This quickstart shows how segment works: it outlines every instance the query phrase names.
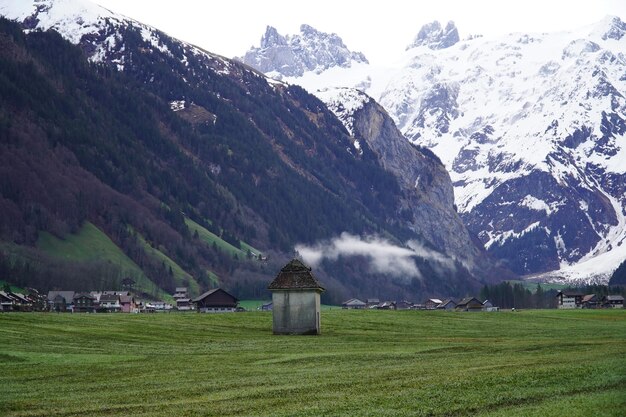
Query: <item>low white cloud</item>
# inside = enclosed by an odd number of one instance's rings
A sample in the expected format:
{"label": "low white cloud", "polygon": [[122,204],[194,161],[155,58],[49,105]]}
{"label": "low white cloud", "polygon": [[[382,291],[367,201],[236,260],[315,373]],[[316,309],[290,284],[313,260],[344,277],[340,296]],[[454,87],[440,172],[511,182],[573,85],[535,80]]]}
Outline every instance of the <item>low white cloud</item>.
{"label": "low white cloud", "polygon": [[451,259],[440,253],[425,247],[417,241],[408,241],[405,247],[396,245],[385,239],[375,236],[360,237],[344,232],[340,236],[324,242],[319,242],[313,245],[296,245],[296,249],[304,261],[312,266],[316,266],[324,259],[335,261],[341,256],[362,256],[368,259],[370,268],[372,272],[407,278],[411,277],[422,278],[422,275],[415,262],[415,257],[426,258],[437,262],[451,269],[455,266]]}

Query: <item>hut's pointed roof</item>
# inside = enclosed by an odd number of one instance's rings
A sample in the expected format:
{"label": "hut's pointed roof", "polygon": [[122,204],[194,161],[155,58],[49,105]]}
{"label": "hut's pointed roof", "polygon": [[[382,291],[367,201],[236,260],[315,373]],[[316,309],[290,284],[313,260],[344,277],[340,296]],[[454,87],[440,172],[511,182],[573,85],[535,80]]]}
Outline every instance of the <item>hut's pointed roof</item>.
{"label": "hut's pointed roof", "polygon": [[310,267],[307,266],[299,260],[294,258],[288,264],[283,267],[276,277],[271,283],[267,289],[272,290],[307,289],[309,289],[324,291],[324,289],[313,275]]}

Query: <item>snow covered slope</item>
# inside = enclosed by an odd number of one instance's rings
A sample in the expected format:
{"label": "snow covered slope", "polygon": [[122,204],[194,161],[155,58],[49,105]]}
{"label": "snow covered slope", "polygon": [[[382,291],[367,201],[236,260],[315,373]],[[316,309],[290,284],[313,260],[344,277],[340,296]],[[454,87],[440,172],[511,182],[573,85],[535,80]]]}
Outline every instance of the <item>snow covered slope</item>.
{"label": "snow covered slope", "polygon": [[[162,32],[152,27],[111,11],[90,1],[80,0],[1,0],[0,5],[0,15],[12,20],[19,21],[26,30],[55,30],[72,43],[81,45],[91,62],[111,62],[117,64],[118,70],[122,71],[132,58],[126,46],[130,43],[136,45],[142,42],[157,50],[173,57],[173,52],[168,49],[165,38],[171,39]],[[201,56],[211,62],[211,67],[215,66],[225,73],[229,71],[230,64],[229,60],[178,40],[175,45],[180,49],[175,55],[182,56],[181,63],[186,66],[191,58]],[[151,52],[146,48],[142,48],[145,55]],[[138,32],[141,39],[135,39]],[[205,64],[205,68],[209,70],[209,65]]]}
{"label": "snow covered slope", "polygon": [[365,64],[351,68],[334,68],[319,74],[309,72],[300,77],[284,77],[285,81],[299,83],[311,91],[343,85],[362,89],[383,105],[409,140],[433,150],[449,169],[455,188],[455,200],[464,221],[491,253],[520,274],[546,274],[550,279],[605,280],[626,256],[626,90],[626,24],[616,17],[608,17],[595,25],[570,32],[539,34],[516,33],[497,38],[476,37],[460,41],[454,25],[429,24],[424,27],[402,57],[388,68],[373,68]]}

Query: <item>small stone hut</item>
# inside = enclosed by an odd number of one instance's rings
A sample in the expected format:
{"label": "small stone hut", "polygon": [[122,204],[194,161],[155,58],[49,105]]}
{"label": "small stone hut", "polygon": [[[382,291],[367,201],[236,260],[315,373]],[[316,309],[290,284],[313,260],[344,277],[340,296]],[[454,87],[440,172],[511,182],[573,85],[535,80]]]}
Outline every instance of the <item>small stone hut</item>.
{"label": "small stone hut", "polygon": [[281,270],[268,288],[272,292],[273,310],[273,334],[308,334],[315,335],[321,333],[320,318],[320,294],[325,290],[313,275],[310,268],[297,259],[293,259],[285,266]]}

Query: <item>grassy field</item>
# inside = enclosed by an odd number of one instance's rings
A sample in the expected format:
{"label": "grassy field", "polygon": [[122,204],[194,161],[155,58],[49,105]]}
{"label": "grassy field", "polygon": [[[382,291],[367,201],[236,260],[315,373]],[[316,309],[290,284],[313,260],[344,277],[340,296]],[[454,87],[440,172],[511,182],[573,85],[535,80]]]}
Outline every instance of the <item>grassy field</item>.
{"label": "grassy field", "polygon": [[260,312],[214,315],[192,313],[137,315],[109,314],[0,314],[0,416],[325,416],[626,416],[626,311],[565,311],[549,310],[490,313],[462,313],[411,311],[351,311],[335,309],[322,313],[322,336],[272,336],[271,313]]}

